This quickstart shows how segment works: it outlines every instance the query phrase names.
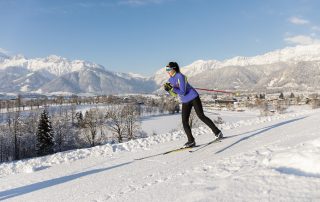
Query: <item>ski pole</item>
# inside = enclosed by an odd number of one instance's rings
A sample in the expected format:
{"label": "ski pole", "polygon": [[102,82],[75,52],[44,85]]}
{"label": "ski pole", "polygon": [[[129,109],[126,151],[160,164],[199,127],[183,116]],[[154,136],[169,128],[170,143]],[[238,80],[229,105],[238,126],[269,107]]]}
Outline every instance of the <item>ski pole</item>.
{"label": "ski pole", "polygon": [[216,92],[225,93],[234,94],[234,92],[231,92],[222,90],[208,89],[200,88],[196,88],[194,89],[199,90],[211,92]]}

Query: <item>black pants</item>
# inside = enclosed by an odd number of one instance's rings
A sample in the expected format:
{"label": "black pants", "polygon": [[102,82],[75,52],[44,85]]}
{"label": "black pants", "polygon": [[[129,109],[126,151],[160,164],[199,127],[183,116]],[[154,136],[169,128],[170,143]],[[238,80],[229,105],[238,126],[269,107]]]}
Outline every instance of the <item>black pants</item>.
{"label": "black pants", "polygon": [[211,119],[204,115],[202,104],[200,99],[199,96],[198,97],[191,101],[187,103],[183,103],[182,106],[182,119],[183,127],[188,138],[188,142],[190,142],[194,141],[194,137],[193,137],[189,123],[189,119],[192,107],[194,107],[196,113],[200,120],[204,122],[207,126],[209,126],[215,135],[219,134],[221,132],[220,131],[215,125]]}

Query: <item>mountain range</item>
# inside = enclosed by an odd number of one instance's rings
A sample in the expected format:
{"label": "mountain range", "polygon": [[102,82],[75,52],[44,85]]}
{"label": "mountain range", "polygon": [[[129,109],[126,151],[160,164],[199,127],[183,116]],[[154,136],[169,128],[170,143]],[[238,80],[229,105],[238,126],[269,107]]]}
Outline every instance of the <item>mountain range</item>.
{"label": "mountain range", "polygon": [[[265,54],[252,57],[236,57],[222,61],[212,60],[206,61],[200,60],[180,69],[188,77],[188,81],[194,86],[200,88],[204,88],[247,91],[286,90],[297,90],[302,91],[307,90],[312,91],[320,89],[320,44],[314,44],[314,45],[287,47],[283,49],[273,51]],[[153,78],[157,84],[161,84],[167,79],[163,68],[157,72]]]}
{"label": "mountain range", "polygon": [[143,77],[135,74],[119,73],[109,71],[101,65],[81,60],[75,60],[71,61],[65,58],[53,55],[45,58],[27,59],[21,55],[10,57],[3,54],[0,60],[0,92],[9,93],[13,92],[18,93],[32,92],[41,93],[73,93],[77,94],[81,93],[104,94],[133,93],[148,93],[153,92],[156,86],[152,79]]}
{"label": "mountain range", "polygon": [[[120,73],[107,70],[104,66],[91,62],[80,60],[69,60],[65,58],[53,55],[43,58],[28,59],[21,55],[11,56],[0,52],[0,92],[7,93],[28,93],[32,92],[41,93],[73,93],[78,94],[82,93],[103,94],[140,93],[152,93],[159,89],[164,82],[168,79],[163,67],[151,77],[146,77],[132,73]],[[212,60],[205,61],[201,60],[196,61],[180,69],[187,76],[190,83],[194,86],[201,88],[209,88],[231,90],[249,90],[256,91],[278,89],[303,90],[319,90],[320,78],[320,44],[290,47],[269,52],[265,54],[252,57],[235,57],[224,61]]]}

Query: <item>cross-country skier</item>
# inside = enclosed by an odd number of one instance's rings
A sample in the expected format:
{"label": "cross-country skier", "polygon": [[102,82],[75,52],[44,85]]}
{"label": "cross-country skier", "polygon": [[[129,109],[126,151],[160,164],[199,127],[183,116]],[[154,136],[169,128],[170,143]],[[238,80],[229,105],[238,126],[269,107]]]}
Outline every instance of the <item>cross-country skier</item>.
{"label": "cross-country skier", "polygon": [[215,125],[211,119],[204,115],[202,104],[199,95],[195,89],[187,82],[187,77],[180,72],[179,65],[175,62],[170,62],[166,67],[166,71],[170,77],[167,83],[164,84],[164,88],[170,95],[175,96],[179,95],[180,99],[182,103],[182,121],[184,130],[188,138],[188,142],[184,144],[184,148],[190,147],[194,147],[196,145],[189,123],[189,119],[192,107],[194,107],[196,113],[200,120],[210,127],[213,132],[218,139],[223,138],[223,134]]}

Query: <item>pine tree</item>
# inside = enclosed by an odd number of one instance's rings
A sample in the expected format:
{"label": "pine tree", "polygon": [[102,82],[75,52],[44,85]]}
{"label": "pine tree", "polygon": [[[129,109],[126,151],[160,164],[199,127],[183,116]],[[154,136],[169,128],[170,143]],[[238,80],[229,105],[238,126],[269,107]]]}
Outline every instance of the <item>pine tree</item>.
{"label": "pine tree", "polygon": [[37,151],[37,155],[40,156],[51,154],[55,151],[53,150],[54,146],[54,134],[50,120],[48,114],[46,110],[44,110],[41,114],[38,127],[37,134],[37,142],[36,147]]}
{"label": "pine tree", "polygon": [[291,98],[295,98],[295,96],[293,92],[291,92],[290,97]]}
{"label": "pine tree", "polygon": [[279,99],[284,99],[284,94],[281,92],[279,96]]}

